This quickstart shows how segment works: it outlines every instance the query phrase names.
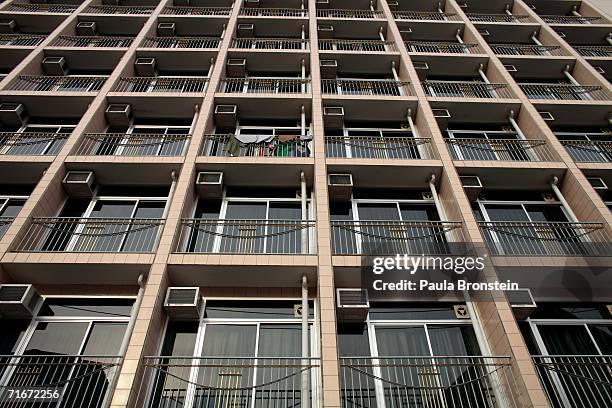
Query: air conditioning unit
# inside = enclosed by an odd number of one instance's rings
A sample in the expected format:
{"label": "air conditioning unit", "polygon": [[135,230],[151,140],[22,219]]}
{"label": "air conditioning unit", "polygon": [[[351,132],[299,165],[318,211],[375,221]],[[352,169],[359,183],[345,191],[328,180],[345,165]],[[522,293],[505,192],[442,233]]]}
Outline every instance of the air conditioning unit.
{"label": "air conditioning unit", "polygon": [[528,317],[537,307],[536,303],[529,289],[519,289],[517,290],[508,290],[504,291],[506,295],[507,300],[510,305],[515,316],[518,320],[522,320]]}
{"label": "air conditioning unit", "polygon": [[607,185],[603,179],[598,177],[589,177],[587,179],[595,191],[596,191],[601,195],[605,194],[608,190],[608,186]]}
{"label": "air conditioning unit", "polygon": [[156,60],[155,58],[145,57],[147,58],[137,58],[134,63],[134,68],[137,76],[142,77],[153,77],[157,75]]}
{"label": "air conditioning unit", "polygon": [[327,24],[319,24],[317,27],[318,37],[321,39],[329,39],[333,38],[334,34],[334,29],[333,25]]}
{"label": "air conditioning unit", "polygon": [[236,123],[237,119],[237,105],[217,105],[215,108],[214,117],[215,123],[217,127],[234,127]]}
{"label": "air conditioning unit", "polygon": [[397,1],[387,1],[387,5],[389,6],[390,10],[394,11],[398,10],[399,6],[399,2]]}
{"label": "air conditioning unit", "polygon": [[323,110],[324,120],[324,124],[326,128],[333,129],[341,129],[344,125],[344,107],[324,107]]}
{"label": "air conditioning unit", "polygon": [[4,21],[0,22],[0,34],[11,34],[16,32],[17,30],[17,25],[15,21],[16,20],[11,20],[7,21]]}
{"label": "air conditioning unit", "polygon": [[450,120],[452,116],[448,109],[432,109],[432,111],[434,118],[436,118],[437,124],[438,122],[439,127],[444,129],[447,128],[449,120]]}
{"label": "air conditioning unit", "polygon": [[329,9],[330,7],[330,0],[316,0],[316,8],[319,9]]}
{"label": "air conditioning unit", "polygon": [[76,26],[76,31],[77,35],[82,36],[96,36],[97,34],[97,26],[96,22],[79,22]]}
{"label": "air conditioning unit", "polygon": [[106,116],[108,123],[112,126],[129,126],[130,122],[131,114],[131,106],[128,104],[109,104],[106,110]]}
{"label": "air conditioning unit", "polygon": [[601,74],[605,74],[607,72],[600,66],[594,66],[592,67],[596,70],[595,71]]}
{"label": "air conditioning unit", "polygon": [[515,65],[509,64],[503,64],[504,68],[509,72],[518,72],[518,70]]}
{"label": "air conditioning unit", "polygon": [[353,183],[352,174],[348,173],[344,174],[328,174],[328,189],[329,197],[330,201],[348,201],[351,199],[353,187]]}
{"label": "air conditioning unit", "polygon": [[35,309],[40,297],[32,285],[28,284],[2,284],[0,287],[0,315],[5,318],[29,318],[34,315]]}
{"label": "air conditioning unit", "polygon": [[459,176],[461,182],[466,195],[471,202],[477,200],[483,188],[480,178],[477,176]]}
{"label": "air conditioning unit", "polygon": [[223,172],[199,172],[197,175],[196,181],[195,183],[198,194],[201,198],[208,199],[218,199],[222,198],[223,186]]}
{"label": "air conditioning unit", "polygon": [[242,58],[243,59],[231,59],[231,58],[227,60],[226,69],[226,76],[232,78],[244,78],[246,75],[246,59]]}
{"label": "air conditioning unit", "polygon": [[0,106],[0,123],[5,125],[16,126],[23,126],[27,120],[27,116],[25,108],[23,104],[19,103],[2,103]]}
{"label": "air conditioning unit", "polygon": [[337,76],[337,72],[338,64],[337,60],[320,60],[320,72],[321,78],[326,79],[335,79]]}
{"label": "air conditioning unit", "polygon": [[428,69],[429,71],[429,66],[427,62],[417,61],[413,61],[413,65],[418,76],[421,81],[426,80]]}
{"label": "air conditioning unit", "polygon": [[76,197],[89,198],[93,197],[95,189],[95,177],[93,171],[68,171],[62,182],[63,187],[70,197]]}
{"label": "air conditioning unit", "polygon": [[479,34],[486,37],[486,36],[490,36],[490,32],[487,30],[482,28],[478,28],[477,30]]}
{"label": "air conditioning unit", "polygon": [[66,59],[63,57],[45,57],[42,62],[43,68],[46,74],[50,76],[65,76],[67,73],[67,68]]}
{"label": "air conditioning unit", "polygon": [[163,37],[172,37],[176,36],[176,27],[175,23],[172,23],[164,22],[162,23],[158,23],[157,28],[157,32],[158,36]]}
{"label": "air conditioning unit", "polygon": [[367,318],[369,310],[368,292],[364,289],[340,288],[336,292],[336,299],[337,305],[336,309],[337,313],[337,318],[339,322],[365,322]]}
{"label": "air conditioning unit", "polygon": [[244,7],[248,8],[259,7],[260,5],[260,0],[244,0]]}
{"label": "air conditioning unit", "polygon": [[401,38],[405,40],[409,40],[412,39],[413,34],[413,30],[409,27],[403,28],[405,29],[400,30],[400,34]]}
{"label": "air conditioning unit", "polygon": [[544,111],[539,111],[539,113],[544,121],[555,121],[555,119],[551,112]]}
{"label": "air conditioning unit", "polygon": [[199,319],[201,315],[201,299],[199,287],[168,287],[164,303],[164,308],[171,319],[184,320]]}
{"label": "air conditioning unit", "polygon": [[249,24],[243,23],[237,25],[237,37],[240,38],[252,38],[255,36],[254,31],[254,24]]}

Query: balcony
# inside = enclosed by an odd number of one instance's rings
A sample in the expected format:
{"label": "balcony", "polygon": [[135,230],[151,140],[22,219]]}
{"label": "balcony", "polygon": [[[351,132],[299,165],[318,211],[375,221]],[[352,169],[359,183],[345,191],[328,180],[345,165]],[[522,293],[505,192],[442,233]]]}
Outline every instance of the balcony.
{"label": "balcony", "polygon": [[496,99],[508,99],[513,97],[509,90],[507,84],[499,83],[472,82],[468,81],[437,81],[427,80],[422,82],[423,89],[428,96],[436,97],[467,98]]}
{"label": "balcony", "polygon": [[265,8],[253,7],[251,8],[241,8],[239,14],[240,16],[257,17],[308,17],[308,10],[304,9],[294,8]]}
{"label": "balcony", "polygon": [[606,24],[606,19],[600,16],[571,16],[549,15],[541,15],[542,20],[548,24]]}
{"label": "balcony", "polygon": [[604,101],[609,99],[608,94],[602,86],[573,85],[571,84],[551,84],[529,83],[519,83],[519,85],[529,99],[538,100],[579,100],[586,101],[591,100]]}
{"label": "balcony", "polygon": [[514,136],[511,138],[487,138],[483,137],[479,138],[470,137],[474,132],[467,132],[468,137],[454,137],[445,139],[453,160],[490,161],[536,162],[547,161],[554,161],[555,157],[550,150],[545,140],[531,139],[519,139]]}
{"label": "balcony", "polygon": [[130,134],[120,133],[87,133],[83,135],[83,140],[75,152],[76,155],[99,156],[117,156],[136,157],[134,156],[160,157],[183,156],[191,136],[190,134],[157,134],[135,133]]}
{"label": "balcony", "polygon": [[[226,407],[314,407],[318,406],[315,398],[310,395],[307,401],[303,401],[302,390],[302,377],[307,376],[313,378],[317,375],[315,371],[320,365],[319,360],[314,358],[277,357],[273,358],[262,357],[252,358],[156,356],[144,358],[144,372],[141,384],[141,393],[148,396],[141,406],[151,408],[175,406],[177,401],[193,401],[193,406]],[[309,389],[312,381],[308,381]]]}
{"label": "balcony", "polygon": [[409,53],[414,52],[440,54],[481,54],[483,52],[478,44],[474,44],[450,42],[420,41],[405,41],[404,43]]}
{"label": "balcony", "polygon": [[581,56],[586,57],[612,57],[612,46],[572,46]]}
{"label": "balcony", "polygon": [[39,4],[17,3],[12,3],[6,7],[1,10],[4,11],[15,12],[38,13],[50,13],[65,14],[69,14],[75,11],[80,5],[62,4]]}
{"label": "balcony", "polygon": [[231,7],[185,7],[167,6],[162,9],[161,15],[193,16],[229,16],[231,12]]}
{"label": "balcony", "polygon": [[310,254],[314,253],[314,237],[315,221],[288,220],[244,219],[240,220],[218,219],[182,219],[181,224],[181,229],[176,252],[181,253],[209,253],[232,254]]}
{"label": "balcony", "polygon": [[551,46],[523,44],[489,44],[494,53],[498,55],[515,55],[538,56],[562,56],[565,54],[560,46]]}
{"label": "balcony", "polygon": [[21,75],[6,88],[13,91],[51,92],[96,92],[100,90],[108,77],[104,76],[29,76]]}
{"label": "balcony", "polygon": [[312,139],[310,135],[294,135],[280,136],[271,138],[270,135],[260,136],[270,140],[259,142],[243,143],[232,134],[210,134],[205,135],[200,155],[210,157],[279,157],[304,158],[312,156]]}
{"label": "balcony", "polygon": [[[122,357],[78,355],[2,355],[0,359],[0,374],[4,374],[2,386],[0,388],[2,395],[3,405],[7,404],[11,406],[42,406],[56,408],[68,406],[78,406],[82,408],[99,408],[107,405],[113,392],[111,388],[122,361]],[[19,398],[14,393],[32,389],[50,391],[50,398],[44,398],[44,404],[33,398],[28,402],[24,402],[23,397]]]}
{"label": "balcony", "polygon": [[83,12],[85,14],[93,14],[116,15],[150,15],[155,9],[155,7],[149,6],[124,6],[102,5],[90,5],[85,8]]}
{"label": "balcony", "polygon": [[450,250],[446,235],[452,231],[461,228],[461,222],[445,221],[402,221],[392,220],[386,221],[372,220],[349,221],[341,220],[331,220],[332,236],[332,254],[338,255],[389,254],[396,253],[441,254],[448,254]]}
{"label": "balcony", "polygon": [[458,14],[454,13],[428,12],[402,11],[397,11],[392,13],[396,20],[403,21],[401,20],[410,21],[420,20],[429,21],[461,21],[461,18]]}
{"label": "balcony", "polygon": [[609,406],[612,390],[612,384],[610,373],[612,366],[612,355],[582,355],[556,356],[531,356],[538,374],[551,405],[555,407],[571,408],[578,407],[604,408]]}
{"label": "balcony", "polygon": [[29,34],[0,34],[0,47],[6,46],[33,47],[37,46],[47,37],[43,35]]}
{"label": "balcony", "polygon": [[140,48],[180,49],[216,49],[219,47],[221,40],[219,37],[148,37],[143,40]]}
{"label": "balcony", "polygon": [[128,48],[132,43],[134,37],[104,36],[59,36],[52,42],[51,46],[58,47],[82,47],[105,48]]}
{"label": "balcony", "polygon": [[70,133],[22,132],[0,132],[0,155],[7,155],[11,156],[18,155],[53,155],[57,154],[64,144],[65,140],[70,136]]}
{"label": "balcony", "polygon": [[310,90],[310,79],[286,78],[250,77],[246,78],[223,78],[218,92],[223,93],[230,93],[263,94],[307,94]]}
{"label": "balcony", "polygon": [[369,40],[350,40],[328,39],[320,39],[318,42],[320,51],[338,51],[361,52],[396,52],[397,49],[393,41]]}
{"label": "balcony", "polygon": [[609,243],[610,239],[603,223],[591,222],[526,222],[500,221],[488,222],[482,221],[478,223],[487,244],[488,249],[496,256],[610,256],[612,249]]}
{"label": "balcony", "polygon": [[95,218],[56,217],[34,217],[28,230],[16,248],[17,252],[45,252],[128,253],[150,253],[154,251],[159,233],[164,222],[163,219]]}
{"label": "balcony", "polygon": [[560,142],[565,148],[574,161],[585,163],[607,163],[612,162],[612,140],[601,133],[584,133],[562,132],[554,132]]}
{"label": "balcony", "polygon": [[204,77],[121,77],[112,92],[148,93],[201,93],[205,91],[208,83],[208,78]]}
{"label": "balcony", "polygon": [[317,17],[322,18],[347,19],[367,19],[384,18],[384,12],[380,11],[369,10],[349,9],[317,9]]}
{"label": "balcony", "polygon": [[502,393],[510,393],[516,386],[516,380],[513,373],[510,357],[483,357],[479,356],[461,357],[436,357],[411,356],[407,357],[346,357],[340,358],[341,403],[343,407],[375,407],[379,406],[396,407],[412,406],[418,407],[489,408],[501,406],[514,408],[518,406],[516,400]]}
{"label": "balcony", "polygon": [[308,39],[290,38],[233,38],[231,42],[230,48],[243,49],[275,50],[308,50]]}
{"label": "balcony", "polygon": [[372,80],[362,79],[321,79],[322,94],[333,95],[384,96],[406,96],[411,95],[410,88],[410,83],[406,81],[401,81],[381,79]]}
{"label": "balcony", "polygon": [[436,157],[434,149],[429,138],[419,138],[403,136],[387,136],[381,137],[348,135],[350,136],[325,136],[326,157],[331,158],[349,158],[409,160],[414,159],[432,159]]}
{"label": "balcony", "polygon": [[499,14],[486,14],[466,13],[467,16],[470,21],[480,23],[534,23],[533,19],[528,15],[521,15]]}

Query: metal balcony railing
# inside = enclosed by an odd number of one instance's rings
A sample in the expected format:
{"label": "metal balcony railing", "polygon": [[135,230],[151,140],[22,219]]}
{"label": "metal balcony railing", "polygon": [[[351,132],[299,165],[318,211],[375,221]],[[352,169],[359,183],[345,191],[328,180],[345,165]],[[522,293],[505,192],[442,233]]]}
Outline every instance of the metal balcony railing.
{"label": "metal balcony railing", "polygon": [[335,158],[355,158],[378,159],[434,159],[436,156],[430,138],[420,138],[401,136],[396,137],[394,136],[376,137],[372,136],[325,136],[326,157]]}
{"label": "metal balcony railing", "polygon": [[308,39],[290,38],[233,38],[231,42],[230,48],[245,49],[253,49],[292,50],[308,50]]}
{"label": "metal balcony railing", "polygon": [[346,40],[324,39],[320,39],[318,42],[320,50],[327,51],[344,51],[367,52],[392,52],[397,51],[397,49],[394,42],[390,41],[372,40]]}
{"label": "metal balcony railing", "polygon": [[[563,145],[574,161],[579,162],[584,162],[603,163],[612,162],[612,135],[608,136],[611,140],[587,140],[583,137],[588,136],[602,137],[602,133],[584,134],[562,132],[564,133],[555,133],[559,139],[560,143]],[[577,137],[581,135],[581,139]],[[572,137],[576,137],[576,139],[572,139]]]}
{"label": "metal balcony railing", "polygon": [[84,47],[107,48],[128,48],[132,43],[133,37],[103,36],[59,36],[52,42],[51,46],[60,47]]}
{"label": "metal balcony railing", "polygon": [[324,18],[338,18],[343,19],[347,18],[354,19],[365,19],[380,18],[384,18],[384,12],[382,11],[369,10],[349,9],[317,9],[317,17]]}
{"label": "metal balcony railing", "polygon": [[[3,381],[0,385],[1,405],[5,407],[39,407],[52,408],[69,407],[90,408],[103,408],[108,405],[113,391],[111,387],[118,372],[123,357],[107,356],[77,355],[1,355],[0,360],[0,374],[4,375]],[[32,389],[39,395],[45,394],[45,398],[32,397]]]}
{"label": "metal balcony railing", "polygon": [[[436,254],[447,254],[451,251],[447,236],[461,235],[461,222],[445,221],[402,221],[394,220],[384,221],[374,220],[370,221],[366,220],[355,221],[331,220],[332,234],[332,252],[336,255],[391,254],[401,253]],[[462,239],[453,239],[459,243]]]}
{"label": "metal balcony railing", "polygon": [[0,34],[0,46],[18,46],[33,47],[37,46],[44,40],[46,36],[42,35],[28,34]]}
{"label": "metal balcony railing", "polygon": [[68,14],[74,12],[80,5],[62,4],[40,4],[18,3],[12,3],[5,8],[1,11],[18,12],[43,13],[49,13]]}
{"label": "metal balcony railing", "polygon": [[411,95],[410,88],[410,83],[406,81],[386,80],[346,79],[321,79],[322,94],[351,95],[386,96],[407,96]]}
{"label": "metal balcony railing", "polygon": [[187,7],[167,6],[163,8],[161,15],[188,15],[211,16],[229,16],[231,12],[232,8],[230,7]]}
{"label": "metal balcony railing", "polygon": [[514,136],[511,138],[501,138],[497,139],[485,138],[445,138],[447,144],[453,160],[471,160],[494,161],[526,161],[530,162],[547,161],[555,161],[555,157],[549,148],[545,140],[533,139],[519,139]]}
{"label": "metal balcony railing", "polygon": [[149,253],[153,251],[164,219],[95,218],[56,217],[34,217],[28,230],[17,247],[17,251],[22,252],[86,252],[109,253],[127,252],[132,253]]}
{"label": "metal balcony railing", "polygon": [[22,132],[0,132],[0,155],[54,155],[58,153],[63,146],[65,141],[69,137],[70,133]]}
{"label": "metal balcony railing", "polygon": [[286,78],[263,78],[249,77],[247,78],[223,78],[218,92],[225,93],[245,93],[254,94],[267,93],[276,94],[302,94],[310,92],[310,79]]}
{"label": "metal balcony railing", "polygon": [[606,20],[600,16],[571,16],[549,15],[540,15],[544,22],[551,24],[605,24]]}
{"label": "metal balcony railing", "polygon": [[552,406],[562,408],[608,408],[612,399],[612,355],[555,355],[553,356],[532,356],[536,369]]}
{"label": "metal balcony railing", "polygon": [[367,407],[432,407],[465,408],[495,408],[500,407],[513,408],[520,407],[519,402],[513,398],[512,392],[518,385],[513,373],[510,357],[485,357],[477,356],[455,357],[437,357],[412,356],[408,357],[340,357],[340,372],[341,404],[342,408]]}
{"label": "metal balcony railing", "polygon": [[500,55],[521,55],[544,56],[560,56],[564,55],[564,52],[560,46],[529,45],[507,43],[509,44],[489,44],[494,53]]}
{"label": "metal balcony railing", "polygon": [[478,54],[483,52],[478,44],[470,43],[441,42],[429,41],[405,41],[404,43],[409,53],[412,52],[433,53],[451,54]]}
{"label": "metal balcony railing", "polygon": [[[300,157],[298,158],[312,157],[313,153],[311,135],[296,135],[278,136],[269,141],[257,143],[252,143],[244,144],[237,140],[234,135],[228,134],[205,134],[200,155],[212,157]],[[263,140],[267,136],[261,135]]]}
{"label": "metal balcony railing", "polygon": [[149,6],[125,6],[103,5],[90,5],[84,9],[83,13],[88,14],[96,14],[119,15],[148,15],[152,13],[155,9],[155,7]]}
{"label": "metal balcony railing", "polygon": [[144,134],[136,133],[132,134],[118,133],[85,133],[81,143],[74,154],[79,155],[114,156],[183,156],[191,136],[190,134]]}
{"label": "metal balcony railing", "polygon": [[220,46],[221,39],[217,37],[148,37],[143,40],[140,48],[174,48],[197,49],[216,49]]}
{"label": "metal balcony railing", "polygon": [[308,380],[310,394],[305,399],[302,393],[302,377],[315,378],[320,364],[319,359],[313,358],[277,357],[259,357],[255,358],[243,357],[190,357],[157,356],[143,358],[144,368],[138,398],[146,408],[172,408],[184,406],[182,401],[193,401],[192,407],[257,407],[268,408],[293,407],[312,408],[319,406],[312,394],[312,381]]}
{"label": "metal balcony railing", "polygon": [[392,13],[396,20],[414,20],[437,21],[461,21],[461,17],[455,13],[426,12],[406,11],[397,11]]}
{"label": "metal balcony railing", "polygon": [[602,86],[575,85],[569,84],[540,84],[536,83],[532,84],[520,83],[518,84],[529,99],[560,100],[605,100],[609,99],[608,94]]}
{"label": "metal balcony railing", "polygon": [[17,79],[8,86],[7,89],[18,91],[53,92],[96,92],[100,90],[108,77],[104,76],[99,77],[75,76],[30,76],[20,75]]}
{"label": "metal balcony railing", "polygon": [[534,23],[533,19],[528,15],[520,15],[498,14],[487,14],[467,13],[466,15],[470,21],[474,22],[497,23]]}
{"label": "metal balcony railing", "polygon": [[497,221],[493,222],[481,221],[479,225],[488,247],[494,255],[505,256],[609,256],[612,251],[612,246],[604,224],[596,222],[531,222]]}
{"label": "metal balcony railing", "polygon": [[205,91],[209,79],[205,77],[121,77],[112,91],[117,92],[159,93],[200,93]]}
{"label": "metal balcony railing", "polygon": [[314,253],[313,239],[315,225],[315,221],[249,219],[237,220],[213,219],[182,219],[181,224],[181,230],[176,253],[212,253],[235,254],[309,254]]}
{"label": "metal balcony railing", "polygon": [[261,17],[308,17],[308,10],[304,9],[292,8],[265,8],[253,7],[251,8],[241,8],[239,14],[240,16]]}
{"label": "metal balcony railing", "polygon": [[572,47],[582,56],[587,57],[612,57],[612,46],[576,46],[578,45]]}
{"label": "metal balcony railing", "polygon": [[437,81],[428,80],[422,81],[422,85],[427,95],[435,97],[484,98],[489,99],[512,98],[512,95],[508,88],[507,84],[499,83],[469,82],[471,81]]}
{"label": "metal balcony railing", "polygon": [[[0,238],[2,238],[14,220],[14,217],[0,217]],[[1,369],[0,372],[0,376],[2,372],[2,370]]]}

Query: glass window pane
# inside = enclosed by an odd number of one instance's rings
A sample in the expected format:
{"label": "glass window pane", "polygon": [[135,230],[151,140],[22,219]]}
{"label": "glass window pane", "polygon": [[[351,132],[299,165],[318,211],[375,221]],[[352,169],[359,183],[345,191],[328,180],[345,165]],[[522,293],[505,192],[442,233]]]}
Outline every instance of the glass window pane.
{"label": "glass window pane", "polygon": [[439,326],[428,326],[429,334],[432,348],[434,356],[465,356],[480,355],[477,339],[472,326],[462,325],[453,326],[451,325]]}
{"label": "glass window pane", "polygon": [[301,357],[301,338],[302,334],[301,325],[295,324],[290,325],[266,324],[262,324],[260,328],[258,348],[258,357]]}
{"label": "glass window pane", "polygon": [[337,338],[339,357],[367,357],[371,355],[369,343],[367,324],[339,324],[337,328]]}
{"label": "glass window pane", "polygon": [[424,327],[419,326],[413,327],[376,327],[375,330],[379,356],[424,356],[430,354],[428,349],[425,331]]}
{"label": "glass window pane", "polygon": [[13,354],[17,345],[17,343],[27,328],[30,322],[29,320],[15,319],[1,319],[0,331],[2,334],[0,337],[0,355],[4,355]]}
{"label": "glass window pane", "polygon": [[600,350],[603,355],[612,355],[612,326],[608,325],[607,326],[601,325],[593,325],[588,327],[589,328]]}
{"label": "glass window pane", "polygon": [[86,334],[89,324],[85,322],[54,322],[52,323],[38,323],[34,333],[27,346],[24,354],[31,355],[39,355],[43,354],[56,355],[74,355],[79,354],[83,340]]}
{"label": "glass window pane", "polygon": [[527,215],[521,206],[517,205],[485,205],[486,210],[489,217],[491,221],[529,221]]}
{"label": "glass window pane", "polygon": [[598,354],[596,349],[591,339],[584,326],[539,325],[538,328],[549,355],[589,355]]}
{"label": "glass window pane", "polygon": [[82,353],[83,355],[102,356],[117,356],[120,351],[120,347],[124,336],[127,323],[94,323]]}
{"label": "glass window pane", "polygon": [[255,325],[221,325],[207,324],[205,331],[204,342],[202,350],[202,356],[207,357],[255,357],[255,343],[257,328]]}
{"label": "glass window pane", "polygon": [[132,214],[135,205],[135,201],[112,201],[100,200],[96,202],[96,203],[91,213],[90,217],[126,218],[130,218]]}
{"label": "glass window pane", "polygon": [[275,219],[280,220],[301,220],[301,203],[279,203],[271,202],[270,205],[268,219],[273,220]]}
{"label": "glass window pane", "polygon": [[163,214],[164,209],[166,202],[164,201],[157,201],[143,202],[141,201],[138,206],[134,215],[134,218],[161,218]]}
{"label": "glass window pane", "polygon": [[129,298],[125,299],[94,299],[96,298],[62,299],[56,298],[46,300],[40,312],[40,316],[67,316],[90,317],[124,317],[129,318],[134,300]]}
{"label": "glass window pane", "polygon": [[165,338],[162,350],[162,355],[171,356],[189,356],[193,355],[196,338],[198,330],[198,321],[170,321],[167,326]]}
{"label": "glass window pane", "polygon": [[25,203],[26,199],[9,199],[7,204],[4,208],[4,209],[0,215],[0,216],[5,217],[15,217],[19,212]]}
{"label": "glass window pane", "polygon": [[399,212],[396,204],[386,204],[379,203],[375,204],[358,204],[359,220],[399,220]]}
{"label": "glass window pane", "polygon": [[227,204],[226,219],[266,219],[267,202],[259,203],[235,202],[230,202]]}

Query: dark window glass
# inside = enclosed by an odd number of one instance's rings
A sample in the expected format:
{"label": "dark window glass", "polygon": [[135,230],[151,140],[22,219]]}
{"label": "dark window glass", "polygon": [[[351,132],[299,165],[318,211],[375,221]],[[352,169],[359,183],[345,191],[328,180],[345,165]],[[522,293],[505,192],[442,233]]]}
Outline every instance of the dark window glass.
{"label": "dark window glass", "polygon": [[[238,302],[218,300],[209,300],[206,302],[205,317],[210,318],[257,319],[293,319],[298,318],[295,314],[295,306],[302,303],[300,300],[290,301],[242,301]],[[309,301],[309,314],[311,318],[314,316],[313,303]]]}
{"label": "dark window glass", "polygon": [[425,303],[415,306],[405,306],[395,303],[372,303],[369,314],[371,320],[427,320],[456,319],[455,313],[452,305],[443,306],[439,304],[429,304]]}
{"label": "dark window glass", "polygon": [[202,352],[202,357],[255,357],[255,350],[257,326],[253,325],[227,325],[207,324],[205,331]]}
{"label": "dark window glass", "polygon": [[538,328],[549,355],[591,355],[598,354],[597,350],[584,326],[539,325]]}
{"label": "dark window glass", "polygon": [[198,321],[169,321],[167,328],[164,343],[162,349],[162,355],[175,356],[191,356],[194,352],[195,342],[198,329]]}
{"label": "dark window glass", "polygon": [[439,326],[428,326],[432,350],[435,356],[472,356],[481,354],[479,348],[475,334],[472,326],[464,325],[459,325],[455,326],[449,325]]}
{"label": "dark window glass", "polygon": [[132,306],[135,300],[131,299],[105,299],[84,298],[80,299],[49,299],[45,301],[40,313],[41,316],[66,316],[89,317],[130,317]]}
{"label": "dark window glass", "polygon": [[30,320],[12,319],[2,319],[0,322],[0,339],[0,355],[4,355],[13,354],[18,341],[21,337],[27,328]]}
{"label": "dark window glass", "polygon": [[601,325],[593,325],[589,327],[594,338],[600,350],[603,355],[612,355],[612,326],[608,325],[607,326]]}
{"label": "dark window glass", "polygon": [[569,305],[567,304],[539,302],[536,310],[529,316],[533,319],[609,319],[610,315],[604,305],[594,304],[583,304]]}
{"label": "dark window glass", "polygon": [[89,323],[83,322],[53,322],[51,323],[38,323],[36,328],[26,348],[24,354],[29,355],[77,355],[81,349],[82,343],[88,329]]}
{"label": "dark window glass", "polygon": [[258,357],[301,357],[301,340],[302,330],[299,324],[286,325],[270,324],[262,324],[260,328],[258,344]]}
{"label": "dark window glass", "polygon": [[366,357],[371,355],[370,351],[367,326],[364,324],[338,324],[337,331],[337,336],[338,350],[340,357]]}
{"label": "dark window glass", "polygon": [[83,350],[82,355],[103,356],[117,356],[120,351],[120,347],[124,336],[127,323],[94,323],[91,330],[84,349]]}

